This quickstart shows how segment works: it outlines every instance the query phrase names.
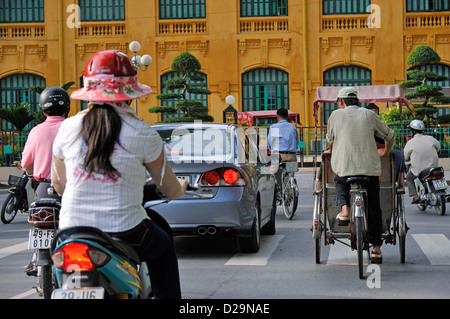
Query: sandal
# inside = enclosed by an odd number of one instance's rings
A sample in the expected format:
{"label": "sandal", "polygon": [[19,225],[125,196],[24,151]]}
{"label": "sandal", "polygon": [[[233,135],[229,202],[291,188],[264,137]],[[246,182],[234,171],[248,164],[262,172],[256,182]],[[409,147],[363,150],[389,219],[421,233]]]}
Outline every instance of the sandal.
{"label": "sandal", "polygon": [[381,254],[374,253],[372,250],[371,257],[371,262],[374,264],[382,264],[383,256],[381,252],[379,253]]}
{"label": "sandal", "polygon": [[342,213],[341,211],[336,217],[337,220],[342,221],[349,221],[349,217],[347,216],[341,216],[341,212]]}

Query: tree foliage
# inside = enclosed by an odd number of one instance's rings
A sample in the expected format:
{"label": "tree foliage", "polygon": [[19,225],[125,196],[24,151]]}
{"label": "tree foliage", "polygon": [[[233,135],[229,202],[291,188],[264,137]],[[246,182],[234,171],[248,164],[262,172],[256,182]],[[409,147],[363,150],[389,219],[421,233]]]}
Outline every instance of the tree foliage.
{"label": "tree foliage", "polygon": [[205,81],[203,77],[196,75],[197,71],[201,70],[201,65],[197,58],[188,52],[184,52],[177,56],[173,61],[171,65],[171,70],[180,72],[183,75],[182,78],[175,78],[167,80],[165,84],[165,88],[168,92],[157,95],[157,99],[163,101],[174,100],[178,101],[174,107],[168,106],[155,106],[148,109],[149,113],[172,113],[181,112],[182,116],[170,118],[166,118],[163,122],[165,123],[182,122],[192,122],[196,120],[200,120],[208,122],[212,122],[214,120],[212,116],[208,114],[208,108],[201,103],[203,102],[187,99],[187,93],[194,94],[203,94],[208,95],[212,93],[209,90],[200,88],[193,87],[192,82]]}
{"label": "tree foliage", "polygon": [[15,126],[17,130],[22,131],[25,127],[27,125],[34,119],[34,115],[30,111],[30,104],[26,102],[22,102],[19,106],[15,106],[12,102],[6,107],[0,109],[0,118],[10,123]]}

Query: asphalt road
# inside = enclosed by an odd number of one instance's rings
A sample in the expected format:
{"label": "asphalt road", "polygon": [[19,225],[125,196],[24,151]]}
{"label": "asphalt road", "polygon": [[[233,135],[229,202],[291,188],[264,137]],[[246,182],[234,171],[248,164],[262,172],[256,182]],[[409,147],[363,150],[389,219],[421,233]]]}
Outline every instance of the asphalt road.
{"label": "asphalt road", "polygon": [[[280,206],[277,211],[276,234],[271,236],[262,236],[261,250],[256,254],[242,254],[236,251],[236,244],[217,238],[177,238],[176,243],[183,297],[192,300],[219,299],[223,300],[240,299],[272,300],[277,299],[366,299],[450,299],[450,212],[443,216],[438,216],[431,208],[422,213],[414,206],[410,204],[410,199],[405,195],[405,203],[407,223],[410,228],[406,241],[406,262],[401,265],[398,246],[387,244],[382,247],[384,258],[382,266],[366,266],[366,278],[359,280],[356,262],[356,252],[339,243],[322,247],[321,264],[315,264],[313,243],[311,232],[313,203],[312,186],[313,182],[312,172],[296,173],[300,186],[300,197],[299,206],[293,220],[286,220]],[[18,215],[12,223],[5,225],[0,223],[0,299],[40,299],[35,289],[36,278],[28,276],[23,272],[33,253],[26,246],[29,228],[25,215]],[[5,195],[0,195],[0,204],[4,199]]]}

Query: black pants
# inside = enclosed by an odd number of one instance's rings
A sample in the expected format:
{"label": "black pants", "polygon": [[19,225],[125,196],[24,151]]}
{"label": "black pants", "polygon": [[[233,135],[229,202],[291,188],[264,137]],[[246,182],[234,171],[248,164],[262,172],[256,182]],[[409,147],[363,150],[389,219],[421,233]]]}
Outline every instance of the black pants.
{"label": "black pants", "polygon": [[146,262],[149,270],[150,277],[152,288],[155,298],[160,299],[181,299],[181,294],[178,265],[174,244],[172,238],[160,227],[156,223],[149,219],[145,219],[138,225],[130,230],[124,232],[109,234],[123,240],[133,247],[138,253],[141,260]]}
{"label": "black pants", "polygon": [[[380,246],[382,245],[382,213],[380,203],[380,191],[379,176],[366,176],[370,179],[366,186],[368,200],[368,222],[369,240],[373,245]],[[351,207],[350,202],[350,185],[346,183],[346,177],[340,177],[336,175],[335,180],[335,184],[338,201],[341,207],[344,205]]]}

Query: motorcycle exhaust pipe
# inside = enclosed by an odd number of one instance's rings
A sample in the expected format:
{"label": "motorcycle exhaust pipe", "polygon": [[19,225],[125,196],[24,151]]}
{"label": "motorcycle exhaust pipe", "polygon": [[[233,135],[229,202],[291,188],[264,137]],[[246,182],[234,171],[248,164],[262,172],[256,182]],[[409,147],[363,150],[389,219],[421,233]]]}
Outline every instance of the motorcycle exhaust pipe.
{"label": "motorcycle exhaust pipe", "polygon": [[215,227],[208,227],[207,232],[209,235],[213,235],[216,234],[217,230]]}
{"label": "motorcycle exhaust pipe", "polygon": [[217,232],[217,228],[213,226],[201,226],[197,228],[197,233],[202,236],[207,235],[215,235]]}
{"label": "motorcycle exhaust pipe", "polygon": [[202,236],[206,234],[207,232],[207,228],[202,226],[200,227],[198,227],[197,231],[199,235],[203,235]]}

